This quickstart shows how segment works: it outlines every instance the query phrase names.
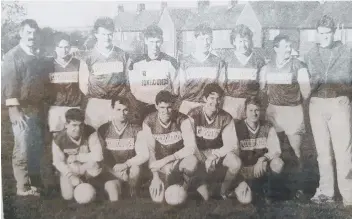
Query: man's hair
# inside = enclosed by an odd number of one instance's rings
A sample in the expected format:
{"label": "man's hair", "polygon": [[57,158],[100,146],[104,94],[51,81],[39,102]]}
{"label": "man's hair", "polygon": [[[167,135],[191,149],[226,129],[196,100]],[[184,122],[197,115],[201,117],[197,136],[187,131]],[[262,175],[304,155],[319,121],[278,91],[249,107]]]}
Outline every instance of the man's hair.
{"label": "man's hair", "polygon": [[70,43],[70,36],[68,34],[60,32],[56,33],[55,32],[54,39],[54,43],[55,47],[58,46],[62,39],[63,40],[64,40]]}
{"label": "man's hair", "polygon": [[259,107],[261,107],[261,101],[258,96],[250,96],[246,98],[245,103],[245,110],[246,110],[248,105],[251,104],[255,105]]}
{"label": "man's hair", "polygon": [[173,104],[175,101],[175,97],[168,91],[163,90],[161,91],[156,95],[156,100],[155,98],[156,105],[157,105],[163,102],[165,103],[169,103]]}
{"label": "man's hair", "polygon": [[206,99],[211,93],[216,93],[221,97],[223,97],[224,93],[224,90],[218,85],[220,84],[215,83],[211,83],[206,85],[203,91],[203,95]]}
{"label": "man's hair", "polygon": [[273,41],[273,47],[274,47],[278,48],[281,41],[284,40],[288,42],[291,42],[291,40],[289,36],[288,35],[280,34],[276,36]]}
{"label": "man's hair", "polygon": [[112,97],[111,103],[111,107],[114,108],[115,108],[116,102],[119,102],[117,103],[127,106],[125,107],[129,107],[130,103],[128,99],[123,97],[114,97],[113,99]]}
{"label": "man's hair", "polygon": [[85,119],[85,115],[83,111],[79,109],[75,108],[74,108],[67,110],[67,112],[65,114],[65,118],[67,123],[69,123],[71,121],[77,121],[84,122]]}
{"label": "man's hair", "polygon": [[36,21],[32,19],[26,19],[22,21],[20,25],[21,29],[25,28],[23,27],[27,25],[28,25],[28,26],[37,30],[39,30],[39,27]]}
{"label": "man's hair", "polygon": [[240,25],[236,25],[236,27],[231,31],[230,38],[230,43],[233,44],[233,42],[237,36],[238,35],[243,38],[248,38],[249,41],[252,42],[253,33],[250,28],[245,25],[241,24]]}
{"label": "man's hair", "polygon": [[149,26],[145,29],[144,33],[144,37],[147,38],[156,38],[163,39],[163,31],[160,27],[155,24],[153,24]]}
{"label": "man's hair", "polygon": [[115,30],[115,25],[113,19],[112,19],[108,17],[101,17],[99,18],[95,21],[94,28],[93,27],[94,32],[97,32],[100,27],[111,31],[114,32]]}
{"label": "man's hair", "polygon": [[210,35],[208,36],[213,37],[213,32],[210,26],[209,25],[204,23],[205,24],[201,24],[195,27],[194,34],[195,38],[196,38],[200,35]]}
{"label": "man's hair", "polygon": [[335,23],[332,17],[328,16],[329,15],[325,15],[317,22],[316,27],[317,30],[318,28],[319,27],[324,27],[329,28],[333,31],[331,32],[335,32],[336,28]]}

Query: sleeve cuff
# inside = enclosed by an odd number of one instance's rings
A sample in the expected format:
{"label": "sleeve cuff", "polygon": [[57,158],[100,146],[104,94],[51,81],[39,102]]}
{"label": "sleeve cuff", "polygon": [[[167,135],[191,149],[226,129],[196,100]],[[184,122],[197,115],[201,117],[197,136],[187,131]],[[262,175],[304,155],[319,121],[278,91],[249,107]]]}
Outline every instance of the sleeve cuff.
{"label": "sleeve cuff", "polygon": [[6,106],[16,106],[20,105],[20,104],[17,98],[9,98],[11,99],[6,99]]}

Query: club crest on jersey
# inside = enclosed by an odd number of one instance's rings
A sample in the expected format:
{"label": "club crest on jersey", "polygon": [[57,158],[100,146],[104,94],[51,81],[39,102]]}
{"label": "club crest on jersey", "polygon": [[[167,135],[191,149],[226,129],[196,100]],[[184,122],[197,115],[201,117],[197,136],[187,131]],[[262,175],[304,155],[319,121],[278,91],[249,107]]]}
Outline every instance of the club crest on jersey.
{"label": "club crest on jersey", "polygon": [[180,131],[175,131],[177,132],[172,132],[165,134],[155,134],[153,135],[156,141],[163,145],[171,145],[177,143],[182,140],[182,135]]}
{"label": "club crest on jersey", "polygon": [[210,128],[206,128],[201,126],[197,126],[196,132],[198,137],[203,137],[201,138],[212,140],[218,137],[220,133],[221,130],[219,129]]}
{"label": "club crest on jersey", "polygon": [[117,139],[107,138],[106,141],[106,147],[108,150],[121,151],[126,150],[130,150],[134,149],[134,138],[129,138]]}
{"label": "club crest on jersey", "polygon": [[169,80],[167,79],[153,79],[151,80],[142,80],[142,86],[164,86],[169,84]]}
{"label": "club crest on jersey", "polygon": [[263,149],[267,147],[267,139],[264,137],[260,137],[262,138],[250,139],[245,139],[240,141],[240,144],[241,150],[248,150]]}
{"label": "club crest on jersey", "polygon": [[63,152],[66,154],[70,155],[74,155],[78,154],[79,148],[72,148],[68,149],[64,149]]}

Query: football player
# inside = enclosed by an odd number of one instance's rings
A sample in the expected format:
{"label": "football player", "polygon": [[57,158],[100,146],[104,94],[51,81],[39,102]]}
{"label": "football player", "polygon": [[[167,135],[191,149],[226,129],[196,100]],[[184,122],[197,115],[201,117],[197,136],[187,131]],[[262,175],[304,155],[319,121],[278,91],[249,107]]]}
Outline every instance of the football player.
{"label": "football player", "polygon": [[346,177],[352,168],[352,129],[351,107],[352,89],[352,54],[351,49],[344,45],[339,41],[334,41],[334,35],[336,28],[334,20],[330,17],[325,15],[317,23],[317,35],[318,43],[307,53],[306,60],[311,77],[312,88],[309,111],[311,125],[317,151],[320,176],[319,186],[311,200],[317,203],[332,202],[335,194],[334,168],[333,164],[334,157],[336,162],[337,180],[338,186],[345,206],[352,206],[352,178]]}
{"label": "football player", "polygon": [[128,117],[129,111],[129,103],[127,99],[122,97],[112,98],[111,105],[113,111],[112,120],[98,128],[98,133],[103,143],[105,171],[104,170],[104,175],[106,175],[105,181],[105,189],[108,194],[110,201],[118,201],[122,194],[121,186],[123,182],[127,182],[130,188],[130,194],[132,197],[136,196],[136,185],[137,185],[140,173],[140,165],[148,161],[149,155],[149,151],[141,132],[142,128],[140,125],[131,124]]}
{"label": "football player", "polygon": [[190,119],[185,115],[173,110],[173,106],[174,98],[170,92],[166,91],[160,91],[156,96],[155,102],[157,111],[150,114],[146,117],[143,123],[143,131],[145,135],[149,150],[149,168],[151,169],[153,176],[150,187],[150,194],[153,200],[157,202],[162,202],[164,199],[164,193],[168,186],[176,181],[172,181],[172,176],[174,176],[182,174],[183,182],[182,186],[187,192],[190,182],[190,180],[196,169],[197,165],[197,158],[193,155],[196,149],[196,142],[195,137]]}
{"label": "football player", "polygon": [[241,161],[238,155],[238,146],[236,136],[234,135],[235,131],[234,122],[230,114],[220,108],[220,103],[222,100],[224,93],[223,89],[217,83],[212,83],[205,86],[203,93],[203,101],[206,103],[191,110],[188,115],[192,120],[196,132],[197,148],[196,155],[199,161],[205,169],[208,174],[200,173],[206,178],[203,178],[200,186],[197,190],[202,196],[204,200],[208,200],[209,198],[208,186],[209,180],[207,180],[209,174],[214,172],[218,167],[222,166],[226,168],[227,170],[224,180],[221,186],[220,194],[223,199],[226,199],[231,185],[241,167]]}
{"label": "football player", "polygon": [[[275,129],[266,121],[260,121],[261,104],[258,98],[254,96],[247,98],[245,102],[245,119],[240,120],[235,123],[237,139],[238,139],[240,150],[240,157],[242,161],[241,176],[245,180],[238,185],[238,186],[235,190],[235,195],[241,203],[248,203],[252,201],[252,190],[260,193],[264,189],[266,178],[263,176],[269,176],[269,181],[282,172],[284,164],[283,160],[280,158],[281,152],[280,143]],[[265,195],[273,195],[271,185],[269,185],[269,194]]]}
{"label": "football player", "polygon": [[64,129],[57,133],[52,142],[52,146],[53,164],[60,173],[60,184],[62,197],[66,200],[72,200],[74,188],[85,181],[98,176],[102,171],[100,163],[103,159],[103,154],[98,135],[93,128],[84,124],[84,112],[79,109],[72,108],[68,110],[65,115],[66,121]]}
{"label": "football player", "polygon": [[156,25],[150,25],[144,32],[144,41],[147,49],[147,53],[135,58],[131,63],[129,67],[129,74],[128,74],[131,91],[134,96],[137,100],[139,104],[140,118],[142,123],[144,118],[150,113],[155,110],[155,98],[159,91],[166,90],[173,92],[173,82],[175,79],[176,73],[178,66],[176,59],[160,51],[163,41],[163,32],[161,28]]}
{"label": "football player", "polygon": [[247,97],[258,94],[259,88],[259,71],[265,64],[264,58],[257,53],[253,51],[253,40],[252,42],[253,33],[247,26],[240,24],[235,27],[231,32],[230,37],[230,43],[234,46],[234,50],[226,57],[227,67],[225,96],[224,99],[223,109],[231,114],[234,119],[242,119],[244,116],[244,103]]}
{"label": "football player", "polygon": [[211,53],[210,48],[211,50],[212,39],[213,35],[212,30],[207,24],[201,24],[195,28],[194,37],[195,52],[190,55],[185,57],[180,60],[180,67],[177,79],[174,83],[175,92],[179,93],[181,104],[179,110],[182,113],[186,114],[193,108],[201,105],[203,101],[202,93],[205,86],[210,83],[216,82],[223,86],[225,81],[225,62],[215,55]]}
{"label": "football player", "polygon": [[287,180],[294,182],[290,187],[293,198],[302,198],[303,192],[300,183],[302,177],[300,173],[302,165],[301,156],[301,150],[302,136],[305,132],[305,128],[302,102],[309,97],[310,91],[309,75],[305,64],[295,58],[291,57],[292,48],[290,38],[285,35],[279,35],[274,38],[273,45],[276,57],[262,68],[260,81],[262,89],[266,88],[269,104],[266,113],[267,118],[274,126],[279,135],[281,142],[283,142],[284,136],[283,134],[287,135],[290,144],[298,161],[291,179]]}

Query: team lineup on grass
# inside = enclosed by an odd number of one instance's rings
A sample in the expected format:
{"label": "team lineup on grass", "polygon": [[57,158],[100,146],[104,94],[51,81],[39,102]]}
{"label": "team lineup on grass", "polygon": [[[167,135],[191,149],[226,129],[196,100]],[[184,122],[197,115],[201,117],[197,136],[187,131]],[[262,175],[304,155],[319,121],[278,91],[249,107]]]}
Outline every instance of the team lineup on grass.
{"label": "team lineup on grass", "polygon": [[[45,142],[45,130],[50,131],[53,169],[57,172],[62,198],[84,204],[94,201],[98,192],[105,193],[112,203],[128,196],[135,198],[139,196],[144,173],[150,173],[149,194],[153,202],[175,206],[184,203],[190,192],[197,192],[205,202],[214,197],[225,199],[236,199],[243,204],[249,204],[259,196],[269,201],[279,196],[278,186],[285,163],[282,157],[282,142],[286,135],[298,161],[286,180],[294,182],[289,188],[290,199],[306,199],[303,189],[301,149],[302,137],[306,131],[302,103],[309,100],[309,115],[312,132],[317,150],[320,180],[315,195],[309,199],[318,204],[335,202],[334,179],[334,169],[336,164],[337,185],[345,207],[352,206],[352,116],[351,109],[352,87],[352,51],[339,41],[334,41],[335,24],[332,18],[325,15],[316,24],[318,43],[306,55],[304,62],[291,56],[292,50],[290,36],[278,34],[273,41],[274,58],[269,61],[253,50],[253,32],[242,23],[230,32],[230,41],[234,48],[232,53],[223,60],[210,52],[213,31],[206,23],[196,26],[194,33],[195,52],[178,60],[160,51],[163,40],[163,31],[156,25],[149,26],[144,32],[144,41],[148,52],[133,58],[111,43],[115,27],[112,18],[103,17],[96,20],[93,30],[97,42],[94,48],[78,59],[70,53],[70,37],[62,32],[55,35],[55,57],[44,57],[38,54],[34,44],[39,28],[36,21],[29,19],[22,21],[19,33],[21,38],[20,43],[5,55],[2,66],[4,99],[8,108],[14,139],[12,163],[18,196],[40,196],[45,189],[40,174],[40,161]],[[221,178],[220,189],[214,189],[213,183]]]}

